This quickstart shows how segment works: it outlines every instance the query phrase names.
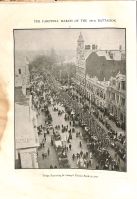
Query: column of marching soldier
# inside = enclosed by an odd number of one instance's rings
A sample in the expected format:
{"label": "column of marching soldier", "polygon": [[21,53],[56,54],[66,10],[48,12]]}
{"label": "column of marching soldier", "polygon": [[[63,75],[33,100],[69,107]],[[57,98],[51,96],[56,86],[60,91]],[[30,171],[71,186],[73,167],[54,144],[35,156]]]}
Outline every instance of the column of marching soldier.
{"label": "column of marching soldier", "polygon": [[55,100],[63,104],[67,112],[67,113],[71,114],[71,111],[74,111],[75,115],[73,118],[73,122],[78,121],[80,126],[81,125],[83,124],[88,127],[88,130],[84,136],[82,137],[86,136],[87,141],[88,143],[89,149],[93,154],[98,162],[99,166],[97,168],[101,169],[120,170],[120,159],[116,151],[115,155],[115,159],[112,158],[107,149],[110,145],[112,140],[107,130],[98,120],[92,112],[88,109],[84,108],[84,104],[82,104],[78,103],[78,101],[72,93],[68,91],[64,91],[59,89],[54,78],[54,77],[45,74],[37,75],[37,79],[35,73],[32,78],[31,85],[31,90],[33,105],[38,112],[42,108],[42,104],[44,104],[44,108],[46,108],[45,99],[44,93],[48,91],[49,95],[49,96],[54,97]]}

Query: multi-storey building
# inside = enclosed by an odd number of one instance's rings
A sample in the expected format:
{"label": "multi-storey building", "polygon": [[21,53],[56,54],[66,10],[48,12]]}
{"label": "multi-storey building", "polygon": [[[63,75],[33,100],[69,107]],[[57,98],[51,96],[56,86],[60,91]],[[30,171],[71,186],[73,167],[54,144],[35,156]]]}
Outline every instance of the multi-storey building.
{"label": "multi-storey building", "polygon": [[125,125],[126,113],[126,79],[125,75],[118,73],[116,77],[111,77],[109,86],[107,90],[107,99],[108,109],[110,113],[116,120],[120,121],[120,123]]}
{"label": "multi-storey building", "polygon": [[17,121],[15,124],[15,138],[16,142],[15,147],[16,153],[15,164],[15,168],[38,168],[37,151],[37,150],[39,146],[39,140],[36,128],[33,128],[33,122],[31,117],[32,111],[28,105],[26,106],[18,104],[15,104],[15,120]]}
{"label": "multi-storey building", "polygon": [[94,44],[90,45],[85,45],[84,43],[84,39],[81,33],[80,34],[77,41],[77,45],[76,54],[77,54],[76,59],[77,59],[76,64],[76,76],[80,76],[77,78],[83,79],[86,73],[87,74],[92,77],[98,76],[99,81],[103,81],[104,79],[104,77],[107,81],[109,80],[111,76],[116,76],[119,71],[123,74],[125,74],[125,50],[123,50],[121,45],[120,44],[119,49],[107,50],[103,50],[98,48],[98,46]]}
{"label": "multi-storey building", "polygon": [[104,109],[107,107],[106,100],[106,96],[107,98],[106,94],[108,86],[108,81],[99,81],[97,77],[93,78],[90,78],[88,75],[86,78],[86,96],[89,100],[89,102],[93,103],[97,106],[102,109]]}
{"label": "multi-storey building", "polygon": [[16,87],[21,87],[22,89],[23,94],[25,95],[27,94],[27,90],[29,85],[30,77],[29,68],[28,64],[29,65],[28,59],[25,57],[23,57],[22,60],[22,62],[18,62],[16,58],[15,61],[15,87],[18,88]]}
{"label": "multi-storey building", "polygon": [[[105,110],[109,110],[111,115],[112,115],[120,121],[123,122],[125,121],[125,80],[125,56],[125,52],[120,45],[118,50],[99,50],[97,45],[93,44],[92,46],[88,45],[84,45],[84,40],[82,35],[80,32],[80,34],[77,41],[77,59],[76,72],[76,76],[73,80],[75,84],[77,91],[81,93],[81,95],[85,96],[85,98],[89,100],[89,102],[94,104],[100,108],[104,109]],[[90,67],[93,72],[94,75],[95,70],[99,77],[99,78],[93,75],[89,74],[87,69],[90,69]],[[119,67],[120,69],[122,68],[123,75],[119,73],[118,72]],[[113,84],[115,81],[116,87]],[[119,101],[117,101],[118,99],[119,97]]]}

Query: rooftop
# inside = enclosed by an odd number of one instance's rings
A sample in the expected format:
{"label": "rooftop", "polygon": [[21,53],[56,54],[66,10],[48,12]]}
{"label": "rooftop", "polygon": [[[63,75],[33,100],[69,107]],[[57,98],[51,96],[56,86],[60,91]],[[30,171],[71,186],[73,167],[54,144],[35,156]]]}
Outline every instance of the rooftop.
{"label": "rooftop", "polygon": [[114,50],[102,50],[98,49],[94,51],[91,49],[89,50],[85,50],[85,61],[87,59],[92,52],[96,52],[96,54],[100,57],[105,57],[106,60],[111,60],[120,61],[121,60],[121,56],[126,53],[125,52],[124,50],[122,51],[121,49],[121,51],[116,49]]}

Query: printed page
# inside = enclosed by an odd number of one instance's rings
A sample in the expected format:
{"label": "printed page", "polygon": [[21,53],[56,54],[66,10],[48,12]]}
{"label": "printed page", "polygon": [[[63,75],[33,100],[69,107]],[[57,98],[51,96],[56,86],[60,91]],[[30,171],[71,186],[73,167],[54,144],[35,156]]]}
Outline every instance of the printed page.
{"label": "printed page", "polygon": [[1,57],[0,62],[0,131],[1,187],[0,192],[3,199],[12,198],[53,198],[57,197],[64,198],[93,198],[97,199],[104,198],[114,199],[118,198],[123,199],[136,198],[137,193],[136,189],[137,181],[136,169],[137,163],[136,143],[137,117],[136,101],[137,97],[136,86],[136,2],[107,2],[66,2],[33,4],[29,3],[20,5],[16,3],[12,4],[0,4],[1,39],[0,50]]}

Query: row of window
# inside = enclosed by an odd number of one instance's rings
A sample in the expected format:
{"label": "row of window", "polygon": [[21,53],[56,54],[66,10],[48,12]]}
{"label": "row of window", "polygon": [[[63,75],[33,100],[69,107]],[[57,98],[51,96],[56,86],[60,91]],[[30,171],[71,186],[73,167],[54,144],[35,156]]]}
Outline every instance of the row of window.
{"label": "row of window", "polygon": [[[115,103],[122,105],[120,106],[125,106],[125,98],[113,92],[108,92],[108,96],[110,100],[117,102]],[[101,89],[95,88],[96,87],[91,84],[87,82],[86,86],[88,89],[89,90],[96,95],[101,98],[105,100],[106,99],[106,95],[105,94]],[[85,79],[79,76],[77,76],[77,80],[81,82],[81,84],[85,84]],[[123,89],[121,90],[125,89],[125,81],[121,81],[121,87],[119,87]]]}
{"label": "row of window", "polygon": [[125,98],[121,96],[114,93],[109,92],[108,95],[110,100],[117,102],[115,103],[122,105],[120,106],[125,106]]}
{"label": "row of window", "polygon": [[124,81],[117,82],[116,80],[112,80],[111,85],[112,83],[112,86],[116,87],[117,90],[126,90],[126,82]]}
{"label": "row of window", "polygon": [[[87,83],[86,86],[88,89],[89,90],[93,93],[100,97],[100,98],[105,99],[106,97],[105,98],[105,93],[101,90],[96,88],[92,85],[89,83]],[[81,82],[81,84],[85,84],[85,80],[83,78],[79,77],[77,77],[77,80]]]}
{"label": "row of window", "polygon": [[101,90],[97,88],[93,87],[94,86],[89,83],[87,83],[87,88],[101,98],[103,99],[107,98],[105,97],[105,93]]}

